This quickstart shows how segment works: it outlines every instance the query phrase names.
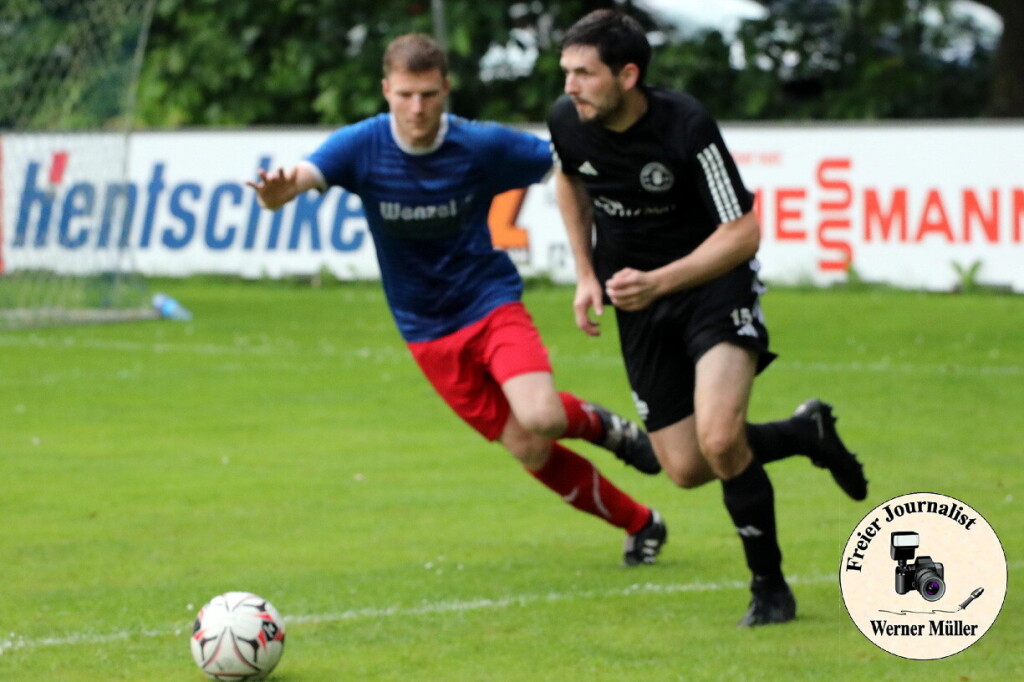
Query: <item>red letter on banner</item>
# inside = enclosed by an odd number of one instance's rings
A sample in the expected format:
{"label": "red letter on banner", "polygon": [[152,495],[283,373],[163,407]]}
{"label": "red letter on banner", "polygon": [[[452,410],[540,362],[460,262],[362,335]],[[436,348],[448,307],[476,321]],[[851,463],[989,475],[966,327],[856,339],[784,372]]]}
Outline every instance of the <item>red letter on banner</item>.
{"label": "red letter on banner", "polygon": [[822,189],[839,193],[841,198],[828,201],[822,200],[819,207],[823,211],[839,211],[848,210],[852,202],[853,193],[850,183],[842,180],[830,180],[826,174],[831,170],[849,171],[852,164],[850,158],[845,159],[825,159],[819,165],[817,175],[818,182]]}
{"label": "red letter on banner", "polygon": [[801,208],[786,207],[787,202],[792,199],[802,202],[806,196],[806,190],[798,188],[786,189],[781,188],[776,191],[775,200],[776,230],[775,235],[778,241],[803,241],[807,239],[806,229],[788,229],[786,225],[790,220],[802,220],[803,212]]}
{"label": "red letter on banner", "polygon": [[927,233],[936,233],[942,235],[949,243],[954,243],[955,239],[941,196],[938,190],[933,189],[928,192],[926,203],[921,215],[921,219],[915,239],[916,242],[921,242]]}
{"label": "red letter on banner", "polygon": [[1015,189],[1013,193],[1013,243],[1020,243],[1024,237],[1024,189]]}
{"label": "red letter on banner", "polygon": [[864,238],[867,243],[873,241],[873,225],[878,225],[879,234],[881,241],[891,241],[894,225],[898,225],[898,232],[896,237],[899,242],[907,242],[907,191],[904,187],[893,191],[891,206],[888,212],[884,211],[879,200],[877,190],[869,189],[864,192]]}
{"label": "red letter on banner", "polygon": [[997,244],[999,236],[998,231],[999,219],[999,194],[997,190],[989,190],[989,210],[987,214],[983,212],[980,202],[974,190],[965,189],[963,193],[963,238],[965,243],[972,243],[972,223],[978,222],[982,229],[988,242]]}

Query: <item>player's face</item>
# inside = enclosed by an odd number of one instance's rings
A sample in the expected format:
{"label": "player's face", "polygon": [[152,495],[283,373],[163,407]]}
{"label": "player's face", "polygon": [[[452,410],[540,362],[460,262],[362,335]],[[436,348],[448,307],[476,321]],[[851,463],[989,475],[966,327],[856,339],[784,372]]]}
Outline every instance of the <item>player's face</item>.
{"label": "player's face", "polygon": [[394,70],[382,81],[383,94],[389,105],[389,109],[400,137],[406,144],[418,147],[430,146],[437,134],[444,111],[446,97],[450,90],[450,84],[438,68],[429,71],[416,73],[406,71]]}
{"label": "player's face", "polygon": [[581,121],[607,124],[622,116],[625,109],[625,89],[621,80],[600,58],[596,47],[592,46],[575,45],[565,48],[561,55],[560,63],[565,77],[564,92],[571,97]]}

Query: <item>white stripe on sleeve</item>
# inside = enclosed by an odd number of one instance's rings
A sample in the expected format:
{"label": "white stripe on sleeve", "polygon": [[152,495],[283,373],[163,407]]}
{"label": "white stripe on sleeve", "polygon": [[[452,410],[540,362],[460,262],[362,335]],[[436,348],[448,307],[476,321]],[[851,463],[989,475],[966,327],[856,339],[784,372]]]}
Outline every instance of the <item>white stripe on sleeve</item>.
{"label": "white stripe on sleeve", "polygon": [[712,143],[697,155],[705,174],[706,180],[719,215],[721,224],[741,218],[742,213],[738,199],[720,152],[716,145]]}

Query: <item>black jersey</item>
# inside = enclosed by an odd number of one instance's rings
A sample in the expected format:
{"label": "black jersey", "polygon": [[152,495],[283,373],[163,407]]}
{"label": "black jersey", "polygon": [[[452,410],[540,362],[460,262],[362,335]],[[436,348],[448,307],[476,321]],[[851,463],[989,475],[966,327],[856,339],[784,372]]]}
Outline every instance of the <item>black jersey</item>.
{"label": "black jersey", "polygon": [[592,202],[597,237],[594,254],[595,271],[602,282],[624,266],[649,271],[689,254],[721,224],[738,219],[753,207],[753,197],[743,184],[731,154],[727,150],[716,122],[702,105],[690,95],[647,87],[648,109],[636,123],[624,132],[614,132],[597,123],[581,123],[570,97],[562,96],[554,103],[548,123],[554,147],[564,173],[580,177]]}

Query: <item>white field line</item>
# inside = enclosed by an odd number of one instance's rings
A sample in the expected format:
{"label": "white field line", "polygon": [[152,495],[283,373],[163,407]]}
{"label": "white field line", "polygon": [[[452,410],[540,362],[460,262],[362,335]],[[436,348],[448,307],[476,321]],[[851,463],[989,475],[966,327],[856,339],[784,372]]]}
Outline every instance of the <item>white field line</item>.
{"label": "white field line", "polygon": [[244,356],[248,355],[267,356],[298,356],[317,355],[327,357],[351,357],[359,360],[392,361],[409,357],[407,350],[399,345],[375,347],[339,345],[334,339],[321,339],[313,348],[298,344],[288,338],[272,338],[264,336],[238,336],[233,344],[176,343],[157,341],[146,342],[103,339],[80,339],[73,336],[55,337],[45,337],[33,334],[22,335],[0,336],[0,347],[10,347],[36,349],[58,349],[64,351],[74,349],[109,351],[150,355],[176,354],[190,356]]}
{"label": "white field line", "polygon": [[[592,590],[513,595],[499,598],[429,602],[413,606],[371,607],[331,613],[284,616],[285,624],[319,624],[345,621],[372,620],[487,610],[499,610],[538,604],[619,598],[640,595],[667,595],[690,592],[746,591],[750,585],[747,581],[703,582],[664,585],[647,583],[611,590]],[[12,633],[0,640],[0,655],[8,651],[65,646],[94,645],[136,638],[147,638],[184,635],[190,629],[191,623],[157,629],[103,633],[82,633],[63,637],[25,638]],[[837,581],[835,574],[802,577],[792,576],[787,579],[793,585],[821,584]],[[1020,569],[1024,562],[1009,562],[1007,571]]]}
{"label": "white field line", "polygon": [[[289,338],[274,338],[262,335],[240,336],[234,344],[200,344],[157,342],[140,342],[100,339],[80,339],[74,336],[52,337],[33,334],[0,336],[0,347],[44,348],[104,350],[135,353],[158,354],[171,353],[202,356],[230,355],[293,356],[309,354],[330,357],[351,357],[361,360],[388,361],[405,360],[409,355],[401,345],[377,347],[347,347],[343,344],[337,345],[334,340],[323,340],[313,349],[297,344]],[[789,371],[819,373],[848,373],[918,375],[1012,376],[1024,376],[1024,366],[1017,364],[993,364],[979,365],[950,363],[922,364],[884,359],[875,361],[829,362],[804,362],[791,360],[776,364],[772,371]],[[558,364],[599,365],[619,365],[622,360],[616,355],[576,354],[552,350],[552,356]]]}
{"label": "white field line", "polygon": [[[749,581],[728,581],[711,583],[701,582],[663,585],[650,583],[634,584],[629,587],[603,591],[593,590],[512,595],[496,598],[428,602],[412,606],[371,607],[330,613],[290,615],[284,617],[286,624],[320,624],[344,621],[367,620],[378,620],[416,616],[491,610],[500,610],[537,604],[619,598],[640,595],[666,595],[690,592],[712,592],[749,589]],[[37,648],[103,644],[122,640],[183,635],[191,630],[191,622],[170,627],[131,631],[127,630],[107,633],[80,633],[62,637],[25,638],[13,633],[0,635],[0,656],[5,652]],[[835,574],[806,577],[789,577],[789,582],[794,585],[836,582]]]}
{"label": "white field line", "polygon": [[870,362],[847,362],[837,363],[792,361],[780,364],[779,369],[783,370],[825,373],[874,373],[897,374],[929,374],[978,376],[983,375],[1008,376],[1019,376],[1024,374],[1024,367],[1015,364],[999,365],[965,365],[953,363],[932,365],[883,361]]}
{"label": "white field line", "polygon": [[[1018,377],[1024,376],[1024,365],[1016,364],[970,364],[944,363],[928,364],[908,362],[899,362],[887,359],[872,361],[829,362],[806,362],[795,360],[785,360],[772,365],[772,372],[803,372],[815,374],[860,374],[964,376],[975,377],[981,376]],[[599,355],[588,355],[551,351],[551,357],[556,366],[567,365],[621,365],[622,360],[619,356]]]}

